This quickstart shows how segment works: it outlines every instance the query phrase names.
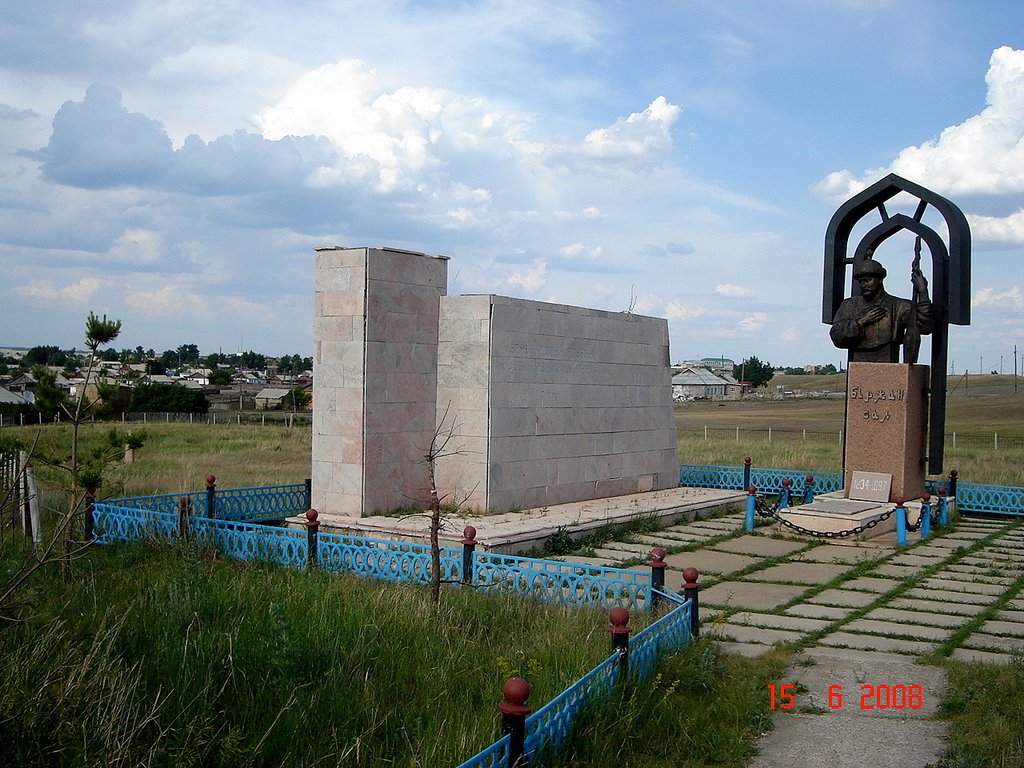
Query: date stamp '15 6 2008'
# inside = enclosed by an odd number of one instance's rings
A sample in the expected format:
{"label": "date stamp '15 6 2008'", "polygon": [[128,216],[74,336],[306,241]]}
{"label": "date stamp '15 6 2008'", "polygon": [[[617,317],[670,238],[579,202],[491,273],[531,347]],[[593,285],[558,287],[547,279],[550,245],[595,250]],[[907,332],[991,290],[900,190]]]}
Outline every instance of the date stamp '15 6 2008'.
{"label": "date stamp '15 6 2008'", "polygon": [[[880,709],[920,709],[924,704],[924,693],[921,685],[870,685],[866,684],[859,686],[859,707],[863,710]],[[771,709],[792,710],[795,704],[796,685],[792,683],[768,685]],[[833,710],[842,709],[844,705],[844,693],[842,685],[835,684],[828,687],[828,707]]]}

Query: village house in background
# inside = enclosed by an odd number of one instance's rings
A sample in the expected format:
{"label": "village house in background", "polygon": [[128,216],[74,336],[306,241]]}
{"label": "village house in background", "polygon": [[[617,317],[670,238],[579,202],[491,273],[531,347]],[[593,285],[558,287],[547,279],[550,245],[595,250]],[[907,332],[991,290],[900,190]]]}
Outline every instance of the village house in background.
{"label": "village house in background", "polygon": [[[160,365],[160,355],[141,356],[144,362],[127,362],[123,353],[120,360],[97,360],[87,385],[84,367],[88,361],[88,353],[76,350],[67,350],[61,354],[67,361],[65,365],[42,365],[54,378],[54,384],[70,398],[76,398],[84,385],[86,398],[91,401],[99,399],[101,388],[118,393],[116,412],[130,411],[128,405],[137,386],[147,384],[163,384],[204,393],[210,411],[227,412],[277,410],[308,413],[311,408],[312,368],[298,369],[295,361],[312,362],[295,356],[280,358],[258,356],[262,365],[258,369],[241,365],[246,356],[222,355],[229,363],[218,363],[213,367],[196,362],[171,369]],[[33,373],[39,371],[38,364],[29,364],[25,357],[31,350],[0,347],[0,416],[6,425],[40,418],[35,406],[39,383]],[[284,372],[278,370],[281,360],[286,363]]]}
{"label": "village house in background", "polygon": [[745,388],[743,384],[735,380],[731,374],[732,368],[727,372],[723,370],[717,373],[705,367],[686,366],[672,376],[673,398],[676,402],[702,399],[715,400],[738,400],[743,396]]}

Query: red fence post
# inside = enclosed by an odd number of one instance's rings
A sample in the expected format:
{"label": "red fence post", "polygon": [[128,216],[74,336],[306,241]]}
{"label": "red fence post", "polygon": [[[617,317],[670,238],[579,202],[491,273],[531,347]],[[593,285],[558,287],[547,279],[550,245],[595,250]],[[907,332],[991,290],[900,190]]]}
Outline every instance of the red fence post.
{"label": "red fence post", "polygon": [[473,556],[477,542],[475,538],[477,532],[475,526],[466,526],[464,529],[464,536],[461,542],[463,546],[462,559],[462,583],[470,586],[473,582],[474,559]]}
{"label": "red fence post", "polygon": [[617,606],[610,611],[609,616],[610,623],[612,624],[611,633],[612,649],[619,654],[620,672],[620,680],[623,680],[625,675],[628,671],[629,637],[631,631],[628,626],[629,618],[629,612],[625,607]]}
{"label": "red fence post", "polygon": [[699,598],[698,594],[699,588],[698,581],[699,577],[699,573],[697,569],[693,567],[689,567],[683,570],[683,580],[684,578],[683,590],[684,596],[691,601],[691,636],[696,639],[699,635]]}
{"label": "red fence post", "polygon": [[212,473],[206,477],[207,505],[207,516],[212,519],[216,519],[216,478]]}
{"label": "red fence post", "polygon": [[181,539],[187,539],[189,535],[189,524],[188,519],[191,508],[191,499],[187,496],[180,497],[179,521],[178,532]]}
{"label": "red fence post", "polygon": [[519,676],[508,679],[503,687],[504,700],[497,706],[502,715],[502,733],[510,736],[509,745],[508,768],[526,768],[528,762],[524,756],[525,728],[526,717],[533,711],[525,703],[530,693],[530,687],[527,681]]}
{"label": "red fence post", "polygon": [[667,554],[665,549],[661,547],[654,547],[650,552],[651,560],[650,564],[651,572],[651,587],[649,605],[652,611],[656,610],[660,602],[660,597],[657,590],[663,590],[665,583],[665,570],[667,566],[664,560]]}
{"label": "red fence post", "polygon": [[318,563],[318,530],[320,523],[317,510],[310,508],[306,513],[308,564],[311,568],[316,567]]}

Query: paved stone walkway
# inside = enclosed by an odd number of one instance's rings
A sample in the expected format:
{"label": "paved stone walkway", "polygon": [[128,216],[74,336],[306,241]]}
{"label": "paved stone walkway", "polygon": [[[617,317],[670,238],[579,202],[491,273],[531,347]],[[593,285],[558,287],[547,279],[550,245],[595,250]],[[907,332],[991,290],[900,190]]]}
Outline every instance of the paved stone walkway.
{"label": "paved stone walkway", "polygon": [[670,549],[668,586],[680,590],[682,569],[692,565],[700,570],[702,632],[719,637],[724,651],[757,657],[778,643],[799,642],[803,645],[781,684],[793,684],[794,706],[790,711],[775,710],[774,729],[763,737],[751,768],[896,766],[910,768],[937,761],[944,749],[945,722],[933,719],[947,683],[942,659],[1008,664],[1014,653],[1024,653],[1024,530],[1018,522],[962,518],[953,530],[922,541],[913,533],[910,548],[897,552],[891,534],[863,542],[835,543],[782,538],[769,526],[746,534],[741,513],[676,525],[653,535],[608,544],[583,561],[610,565],[634,562],[653,544]]}

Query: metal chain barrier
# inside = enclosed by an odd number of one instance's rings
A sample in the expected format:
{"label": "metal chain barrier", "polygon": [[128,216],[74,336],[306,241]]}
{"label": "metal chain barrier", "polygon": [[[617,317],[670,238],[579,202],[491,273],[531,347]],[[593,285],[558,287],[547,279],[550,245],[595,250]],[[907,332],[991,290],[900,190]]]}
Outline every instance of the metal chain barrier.
{"label": "metal chain barrier", "polygon": [[[843,538],[853,535],[857,535],[874,527],[890,517],[896,510],[894,508],[886,512],[879,517],[851,529],[840,531],[816,531],[810,530],[790,521],[783,519],[779,514],[778,502],[771,507],[761,496],[756,496],[755,509],[759,515],[770,518],[800,534],[830,539]],[[789,507],[792,511],[798,510],[798,508]],[[917,528],[910,528],[911,531]]]}

